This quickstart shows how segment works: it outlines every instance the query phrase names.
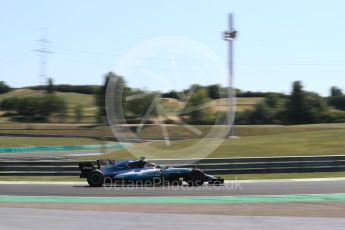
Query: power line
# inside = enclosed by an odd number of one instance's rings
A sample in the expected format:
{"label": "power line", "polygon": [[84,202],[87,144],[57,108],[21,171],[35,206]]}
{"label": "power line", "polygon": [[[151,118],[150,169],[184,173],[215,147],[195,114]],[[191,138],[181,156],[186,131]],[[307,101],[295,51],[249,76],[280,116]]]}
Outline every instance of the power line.
{"label": "power line", "polygon": [[39,53],[40,55],[40,83],[44,82],[45,83],[47,79],[47,54],[49,54],[53,53],[52,51],[48,50],[47,45],[49,42],[50,41],[46,40],[44,34],[42,34],[42,38],[39,40],[38,41],[40,44],[40,48],[38,49],[32,50]]}

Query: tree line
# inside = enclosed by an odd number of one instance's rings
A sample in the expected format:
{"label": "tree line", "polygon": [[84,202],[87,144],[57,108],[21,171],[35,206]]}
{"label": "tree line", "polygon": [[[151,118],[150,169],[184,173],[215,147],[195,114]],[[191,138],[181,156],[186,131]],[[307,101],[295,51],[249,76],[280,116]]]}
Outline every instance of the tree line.
{"label": "tree line", "polygon": [[[250,109],[236,113],[235,124],[298,124],[321,123],[345,122],[345,96],[342,90],[338,87],[331,87],[329,97],[323,97],[314,92],[309,92],[304,90],[302,82],[297,81],[292,84],[291,94],[286,94],[271,92],[255,92],[236,90],[237,97],[258,97],[263,98]],[[54,93],[57,91],[64,92],[73,92],[91,94],[95,96],[95,105],[99,108],[95,118],[98,123],[106,123],[105,96],[108,83],[110,79],[115,78],[119,79],[123,83],[122,88],[122,96],[123,112],[129,123],[143,117],[151,105],[155,97],[155,93],[132,88],[126,86],[125,79],[111,72],[105,75],[105,83],[101,86],[94,86],[90,85],[84,86],[60,85],[54,85],[52,79],[49,79],[47,85],[30,87],[35,90],[45,90],[44,96],[28,96],[19,98],[15,97],[3,99],[0,105],[1,111],[12,111],[28,120],[43,120],[48,121],[50,116],[57,115],[62,121],[66,115],[68,106],[66,101]],[[216,99],[226,98],[228,88],[215,84],[207,86],[194,85],[184,90],[161,93],[161,98],[173,98],[178,101],[184,101],[186,95],[190,96],[185,102],[185,108],[181,110],[178,116],[189,123],[202,124],[213,124],[218,112],[214,111],[210,106],[204,106]],[[75,118],[76,122],[83,120],[83,107],[77,104],[74,109]],[[0,82],[0,94],[12,90],[4,82]],[[126,96],[145,94],[145,96],[133,100],[127,101]],[[153,108],[150,114],[157,115],[156,108]],[[194,110],[194,108],[201,107],[202,109]],[[226,113],[220,115],[225,117]]]}
{"label": "tree line", "polygon": [[237,113],[236,122],[238,124],[299,124],[322,123],[338,123],[345,122],[345,97],[342,92],[342,90],[336,87],[331,87],[330,97],[321,97],[318,93],[305,91],[301,82],[297,81],[292,84],[292,90],[290,95],[285,95],[274,93],[269,93],[265,96],[263,101],[257,103],[252,109]]}
{"label": "tree line", "polygon": [[[316,93],[305,91],[301,82],[297,81],[292,84],[292,89],[289,95],[273,92],[255,92],[243,91],[236,89],[236,97],[260,97],[264,98],[250,109],[236,113],[235,124],[297,124],[326,123],[345,122],[345,97],[341,89],[337,87],[330,88],[330,97],[323,97]],[[162,94],[162,98],[174,98],[181,101],[181,95],[188,95],[193,89],[193,92],[186,105],[184,110],[188,111],[188,108],[204,107],[203,109],[197,110],[192,110],[187,114],[182,113],[178,116],[191,123],[200,124],[212,124],[217,116],[216,112],[207,106],[203,106],[215,99],[226,98],[228,89],[217,85],[204,86],[194,85],[182,91],[172,91]],[[149,108],[155,94],[147,94],[147,96],[128,102],[123,102],[127,115],[130,114],[139,117],[143,117]],[[110,78],[119,78],[124,79],[110,72],[106,77],[106,81],[98,97],[99,115],[105,117],[104,100],[104,96],[107,83]],[[146,92],[136,89],[132,89],[124,86],[124,98],[130,95],[142,94]],[[153,109],[152,114],[157,113]],[[220,115],[225,117],[226,113]]]}
{"label": "tree line", "polygon": [[[74,85],[64,84],[60,84],[58,85],[54,85],[54,91],[61,92],[73,92],[77,93],[95,95],[99,90],[100,86],[96,85]],[[47,90],[47,85],[40,85],[38,86],[32,86],[28,87],[29,89],[36,90]]]}
{"label": "tree line", "polygon": [[[105,75],[105,81],[103,85],[99,90],[96,96],[96,103],[98,107],[97,122],[106,123],[105,95],[107,86],[110,80],[112,79],[121,84],[122,94],[117,96],[121,97],[122,111],[127,123],[139,123],[149,109],[151,117],[157,117],[163,112],[158,110],[164,110],[163,105],[160,109],[155,106],[152,108],[152,104],[158,94],[156,93],[128,87],[123,77],[117,75],[114,73],[110,72]],[[201,124],[211,124],[217,115],[211,111],[210,107],[199,110],[190,109],[192,110],[185,114],[184,111],[188,111],[189,108],[194,108],[209,103],[214,99],[224,97],[222,93],[217,92],[217,96],[215,89],[219,87],[218,85],[205,86],[197,85],[192,85],[189,89],[178,91],[171,91],[167,93],[160,93],[160,98],[176,99],[177,102],[182,101],[186,101],[185,108],[177,115],[190,123]],[[142,95],[132,100],[126,100],[129,96]],[[170,123],[175,122],[166,117],[164,123]],[[152,121],[148,119],[147,123],[152,123]],[[120,90],[118,85],[115,90]],[[227,89],[223,88],[225,94]],[[187,95],[191,96],[186,100]]]}
{"label": "tree line", "polygon": [[57,114],[62,122],[66,115],[67,109],[67,105],[64,99],[58,96],[51,94],[53,95],[35,96],[28,96],[20,98],[15,97],[9,98],[4,99],[1,104],[1,110],[6,111],[14,111],[20,117],[16,117],[17,119],[31,121],[47,121],[52,114]]}

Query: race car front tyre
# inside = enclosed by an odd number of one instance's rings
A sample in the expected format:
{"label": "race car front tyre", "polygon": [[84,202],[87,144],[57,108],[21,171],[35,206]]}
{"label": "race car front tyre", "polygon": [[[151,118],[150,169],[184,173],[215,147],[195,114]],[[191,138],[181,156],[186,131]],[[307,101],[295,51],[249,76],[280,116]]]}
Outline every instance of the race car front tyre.
{"label": "race car front tyre", "polygon": [[103,173],[97,170],[93,170],[95,171],[92,171],[88,174],[87,179],[88,184],[92,187],[101,187],[104,183],[104,177]]}
{"label": "race car front tyre", "polygon": [[206,178],[203,172],[199,170],[194,170],[189,173],[189,174],[185,179],[189,186],[199,186],[203,185],[206,179]]}

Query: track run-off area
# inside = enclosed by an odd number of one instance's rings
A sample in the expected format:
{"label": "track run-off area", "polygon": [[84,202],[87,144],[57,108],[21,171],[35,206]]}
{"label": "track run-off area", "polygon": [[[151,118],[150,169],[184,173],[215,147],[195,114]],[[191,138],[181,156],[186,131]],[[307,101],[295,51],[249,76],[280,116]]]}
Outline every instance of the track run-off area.
{"label": "track run-off area", "polygon": [[89,187],[86,182],[0,182],[0,218],[3,226],[10,230],[25,228],[38,230],[50,228],[57,229],[72,229],[94,229],[101,224],[105,224],[112,229],[153,229],[158,218],[164,229],[232,229],[280,229],[284,230],[312,228],[316,230],[342,229],[345,224],[345,178],[327,179],[274,180],[240,181],[226,181],[223,186],[204,185],[199,187],[181,186],[166,186],[146,187],[124,186]]}
{"label": "track run-off area", "polygon": [[110,201],[117,202],[165,202],[169,203],[180,202],[223,202],[264,201],[277,202],[280,200],[286,201],[313,200],[345,200],[345,178],[336,178],[332,179],[280,180],[259,180],[255,181],[241,180],[226,181],[223,186],[206,185],[195,187],[185,185],[179,186],[155,186],[151,187],[139,186],[117,186],[89,187],[86,182],[0,182],[0,201],[15,201],[16,199],[9,199],[12,197],[24,201],[30,197],[43,197],[43,198],[57,201],[59,196],[64,203],[70,200],[85,202],[106,202]]}

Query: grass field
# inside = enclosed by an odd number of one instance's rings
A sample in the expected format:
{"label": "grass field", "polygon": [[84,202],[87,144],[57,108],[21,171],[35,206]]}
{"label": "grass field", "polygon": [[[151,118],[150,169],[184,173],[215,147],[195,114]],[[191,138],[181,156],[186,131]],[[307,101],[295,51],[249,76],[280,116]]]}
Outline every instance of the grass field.
{"label": "grass field", "polygon": [[[4,124],[0,124],[0,134],[14,134],[37,135],[58,135],[70,137],[78,136],[79,137],[113,137],[113,134],[108,126],[89,125],[79,124],[71,124],[27,123],[6,123]],[[303,125],[293,126],[271,125],[252,125],[236,126],[236,135],[242,137],[257,136],[270,135],[307,132],[318,131],[325,131],[345,129],[345,124],[317,124],[315,125]],[[196,125],[194,127],[201,131],[201,135],[198,136],[182,126],[170,125],[166,127],[170,137],[177,137],[180,139],[196,139],[205,136],[213,126],[207,125]],[[162,130],[160,126],[156,125],[146,125],[138,135],[146,139],[154,138],[155,139],[162,139]]]}
{"label": "grass field", "polygon": [[[317,125],[283,126],[268,125],[262,126],[238,126],[236,130],[240,138],[226,140],[210,157],[250,157],[257,156],[310,155],[345,154],[345,124],[319,124]],[[64,145],[83,144],[98,144],[98,141],[88,138],[39,138],[7,137],[0,137],[0,146]],[[221,175],[231,180],[235,179],[241,180],[248,179],[288,179],[311,178],[345,177],[345,172],[326,172],[324,173],[296,173],[252,174],[230,175]],[[0,177],[0,181],[80,181],[79,177]],[[172,147],[176,149],[175,155],[157,155],[156,158],[175,158],[182,157],[187,154],[180,149],[195,143],[196,139],[187,141],[178,141],[174,142]],[[106,150],[111,153],[103,158],[132,158],[134,157],[125,150],[118,150],[113,152]],[[41,128],[45,133],[50,129],[65,130],[68,126],[60,125],[42,125],[36,124],[31,128]],[[163,149],[167,148],[162,141],[147,144]],[[82,126],[75,130],[79,132],[85,132],[89,129],[88,126]],[[206,131],[211,127],[203,125],[200,129]],[[134,144],[135,147],[143,148],[142,144]],[[88,157],[82,159],[94,159],[100,157]]]}
{"label": "grass field", "polygon": [[[236,126],[236,134],[239,138],[227,140],[209,157],[219,157],[232,156],[236,157],[247,156],[298,155],[337,154],[341,154],[345,152],[345,124],[318,124],[314,125],[304,125],[292,126],[270,125],[242,126]],[[78,125],[64,124],[23,124],[25,123],[0,124],[0,133],[33,135],[32,137],[16,137],[2,136],[0,139],[0,146],[5,147],[27,146],[50,145],[59,145],[88,144],[99,143],[99,140],[92,137],[113,137],[112,133],[109,127],[103,126]],[[169,135],[181,137],[189,140],[173,142],[172,148],[176,149],[175,157],[183,153],[181,149],[196,143],[197,139],[192,139],[199,137],[189,132],[185,127],[177,126],[168,126]],[[158,126],[146,126],[140,135],[146,138],[162,138],[162,129]],[[164,142],[160,141],[156,141],[150,145],[163,150],[166,148]],[[212,126],[194,126],[205,134],[206,134]],[[116,153],[122,156],[128,156],[128,152],[122,151]],[[42,137],[35,137],[34,135],[47,135],[43,140]],[[51,135],[61,135],[61,137],[48,137]]]}
{"label": "grass field", "polygon": [[[324,124],[320,125],[283,126],[238,126],[237,133],[240,137],[226,140],[208,157],[245,157],[268,156],[290,156],[313,155],[332,155],[345,153],[345,124]],[[172,146],[166,146],[163,141],[155,141],[146,145],[139,144],[135,144],[130,148],[138,148],[144,150],[150,147],[162,150],[173,149],[169,154],[158,151],[155,152],[154,158],[183,158],[187,156],[199,157],[197,152],[189,152],[186,148],[196,144],[198,140],[186,140],[182,141],[176,141],[172,142]],[[134,157],[126,150],[120,150],[105,156],[109,158],[121,158]],[[213,140],[206,140],[202,143],[211,144]]]}
{"label": "grass field", "polygon": [[101,142],[93,139],[87,138],[61,138],[39,137],[33,138],[29,137],[0,137],[0,147],[21,147],[42,146],[51,146],[80,145],[84,145],[101,144]]}
{"label": "grass field", "polygon": [[282,173],[262,174],[249,174],[229,175],[218,175],[228,180],[251,180],[272,179],[294,179],[323,178],[344,177],[345,177],[345,172],[323,172],[319,173]]}
{"label": "grass field", "polygon": [[34,96],[38,96],[42,95],[42,91],[33,90],[29,89],[15,89],[17,90],[13,90],[7,93],[1,94],[0,96],[0,100],[7,98],[14,97]]}

